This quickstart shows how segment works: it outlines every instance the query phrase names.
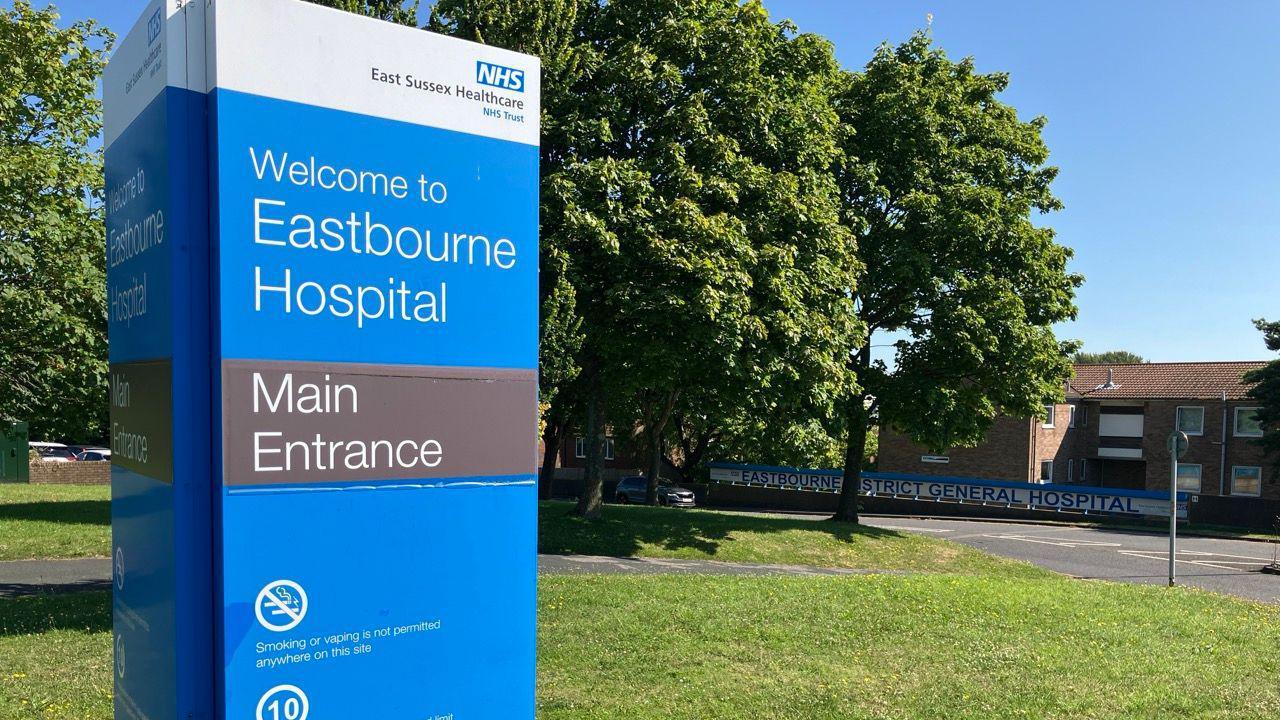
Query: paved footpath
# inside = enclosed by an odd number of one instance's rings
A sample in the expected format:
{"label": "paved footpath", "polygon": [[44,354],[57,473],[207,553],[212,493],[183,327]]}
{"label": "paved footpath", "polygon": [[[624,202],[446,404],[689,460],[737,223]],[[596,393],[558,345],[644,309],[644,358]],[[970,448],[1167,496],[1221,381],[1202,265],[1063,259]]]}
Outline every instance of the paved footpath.
{"label": "paved footpath", "polygon": [[[874,571],[785,565],[765,565],[696,560],[629,558],[577,555],[539,555],[539,570],[540,574],[660,574],[834,576],[870,574]],[[74,559],[70,560],[41,560],[0,562],[0,598],[55,592],[109,589],[111,582],[111,563],[109,559]]]}
{"label": "paved footpath", "polygon": [[108,589],[111,585],[111,559],[89,559],[29,560],[0,562],[0,598],[55,592]]}

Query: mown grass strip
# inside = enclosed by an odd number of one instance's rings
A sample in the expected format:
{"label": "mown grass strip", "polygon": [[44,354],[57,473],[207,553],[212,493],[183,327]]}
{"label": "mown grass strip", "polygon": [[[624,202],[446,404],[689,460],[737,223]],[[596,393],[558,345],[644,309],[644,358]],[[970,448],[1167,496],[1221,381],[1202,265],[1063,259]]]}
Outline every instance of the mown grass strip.
{"label": "mown grass strip", "polygon": [[107,557],[111,550],[110,509],[110,490],[109,486],[0,484],[0,561],[47,558]]}

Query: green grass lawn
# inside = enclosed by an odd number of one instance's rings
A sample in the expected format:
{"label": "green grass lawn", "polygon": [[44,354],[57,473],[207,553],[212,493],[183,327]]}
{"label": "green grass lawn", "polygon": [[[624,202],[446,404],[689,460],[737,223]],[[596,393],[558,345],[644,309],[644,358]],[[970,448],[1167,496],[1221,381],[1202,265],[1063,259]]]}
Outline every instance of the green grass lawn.
{"label": "green grass lawn", "polygon": [[58,718],[75,719],[99,718],[111,719],[112,666],[110,592],[93,592],[17,599],[0,599],[0,719]]}
{"label": "green grass lawn", "polygon": [[[1079,581],[1046,574],[1033,578],[933,574],[912,576],[798,577],[599,576],[544,577],[540,582],[539,717],[544,720],[690,720],[908,718],[1116,718],[1280,718],[1280,620],[1278,609],[1191,590]],[[86,594],[0,601],[0,718],[110,719],[109,593]]]}
{"label": "green grass lawn", "polygon": [[4,484],[0,485],[0,560],[82,557],[107,557],[110,553],[110,487],[104,486]]}
{"label": "green grass lawn", "polygon": [[543,553],[702,559],[748,563],[803,565],[846,568],[928,572],[952,572],[1033,577],[1047,572],[1027,564],[1001,559],[959,544],[922,535],[850,524],[728,512],[607,505],[600,520],[588,521],[571,515],[572,503],[544,502],[540,510],[539,547]]}

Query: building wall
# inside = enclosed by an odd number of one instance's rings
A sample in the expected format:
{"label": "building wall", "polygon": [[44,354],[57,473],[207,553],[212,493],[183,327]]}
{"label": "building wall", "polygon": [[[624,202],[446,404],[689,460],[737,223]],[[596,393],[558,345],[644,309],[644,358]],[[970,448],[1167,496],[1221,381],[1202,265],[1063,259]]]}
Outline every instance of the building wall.
{"label": "building wall", "polygon": [[[610,435],[609,439],[613,439],[613,458],[602,457],[602,465],[603,475],[611,478],[615,477],[619,478],[628,475],[640,474],[645,463],[634,453],[630,451],[629,444],[623,440]],[[578,440],[584,435],[574,432],[568,432],[562,442],[558,458],[560,471],[557,476],[569,478],[582,478],[586,465],[586,457],[578,457],[577,450]]]}
{"label": "building wall", "polygon": [[[1265,457],[1252,438],[1234,436],[1235,409],[1253,406],[1248,402],[1230,401],[1224,409],[1227,424],[1225,474],[1223,470],[1223,402],[1210,400],[1152,400],[1143,404],[1142,460],[1098,459],[1101,403],[1082,400],[1056,405],[1054,427],[1043,427],[1043,420],[999,419],[983,443],[975,448],[954,449],[947,453],[933,453],[896,432],[881,431],[879,470],[927,475],[967,476],[1034,482],[1040,478],[1040,461],[1054,462],[1054,483],[1082,483],[1086,485],[1168,491],[1171,470],[1166,441],[1176,424],[1178,406],[1204,407],[1204,434],[1191,437],[1190,449],[1182,462],[1201,465],[1201,495],[1217,495],[1224,484],[1230,497],[1232,467],[1262,467],[1262,499],[1280,500],[1280,475],[1276,472],[1274,459]],[[921,457],[925,455],[948,455],[948,464],[923,463]],[[1070,427],[1071,404],[1076,405],[1076,426]]]}
{"label": "building wall", "polygon": [[[936,453],[897,432],[884,428],[880,430],[878,469],[884,472],[895,472],[937,476],[977,477],[1025,482],[1030,480],[1031,430],[1029,420],[1004,417],[997,419],[982,444],[972,448],[955,448],[943,453]],[[921,457],[930,455],[944,455],[950,459],[946,464],[922,462]]]}
{"label": "building wall", "polygon": [[1175,429],[1178,406],[1203,407],[1205,418],[1203,435],[1191,436],[1188,452],[1180,462],[1201,465],[1201,495],[1218,495],[1221,487],[1225,489],[1225,495],[1232,495],[1231,478],[1233,466],[1262,467],[1262,499],[1280,499],[1280,483],[1274,468],[1274,459],[1269,460],[1251,438],[1235,436],[1234,420],[1236,408],[1254,406],[1248,403],[1231,401],[1226,404],[1225,469],[1223,473],[1223,429],[1224,406],[1221,401],[1194,400],[1190,401],[1152,401],[1147,403],[1143,442],[1146,461],[1146,490],[1168,490],[1172,464],[1167,449],[1167,439]]}
{"label": "building wall", "polygon": [[1045,420],[1035,419],[1030,421],[1034,449],[1028,470],[1027,479],[1034,482],[1040,479],[1040,462],[1053,462],[1052,483],[1079,483],[1081,463],[1086,456],[1083,441],[1092,425],[1086,409],[1084,415],[1077,407],[1075,428],[1071,422],[1073,403],[1055,404],[1053,427],[1045,427]]}

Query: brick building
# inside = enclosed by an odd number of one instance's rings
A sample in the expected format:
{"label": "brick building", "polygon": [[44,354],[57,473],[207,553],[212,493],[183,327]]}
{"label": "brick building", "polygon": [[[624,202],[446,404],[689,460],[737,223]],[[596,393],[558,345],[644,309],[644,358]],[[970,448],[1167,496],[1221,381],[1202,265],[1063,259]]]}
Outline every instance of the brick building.
{"label": "brick building", "polygon": [[935,453],[894,432],[881,431],[879,469],[888,472],[979,477],[1030,482],[1071,483],[1090,486],[1155,490],[1168,490],[1171,467],[1166,442],[1175,427],[1189,433],[1190,449],[1180,464],[1179,488],[1197,494],[1280,500],[1280,482],[1271,459],[1254,442],[1261,434],[1242,377],[1263,362],[1214,362],[1206,363],[1156,363],[1105,365],[1076,365],[1074,379],[1068,383],[1065,403],[1046,407],[1046,418],[1022,419],[1000,417],[980,446]]}

